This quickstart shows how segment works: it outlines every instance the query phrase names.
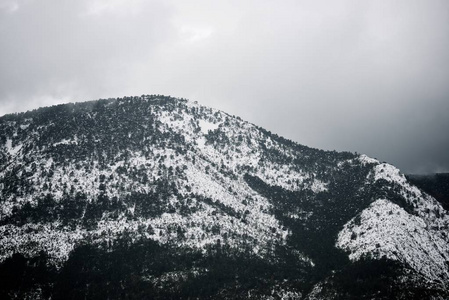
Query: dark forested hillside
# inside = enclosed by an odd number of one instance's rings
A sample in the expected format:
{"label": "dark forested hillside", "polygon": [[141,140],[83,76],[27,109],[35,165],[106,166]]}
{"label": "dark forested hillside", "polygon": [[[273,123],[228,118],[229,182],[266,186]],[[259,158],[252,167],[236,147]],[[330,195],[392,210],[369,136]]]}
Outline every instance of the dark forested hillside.
{"label": "dark forested hillside", "polygon": [[431,175],[407,175],[408,180],[420,188],[424,191],[432,196],[440,202],[447,211],[449,208],[449,173],[439,173]]}
{"label": "dark forested hillside", "polygon": [[298,144],[221,111],[205,107],[190,101],[157,95],[145,95],[47,107],[24,113],[6,115],[0,118],[0,298],[7,299],[363,299],[447,299],[449,295],[449,216],[444,206],[434,199],[440,191],[432,192],[413,178],[408,179],[391,165],[354,153],[318,150]]}

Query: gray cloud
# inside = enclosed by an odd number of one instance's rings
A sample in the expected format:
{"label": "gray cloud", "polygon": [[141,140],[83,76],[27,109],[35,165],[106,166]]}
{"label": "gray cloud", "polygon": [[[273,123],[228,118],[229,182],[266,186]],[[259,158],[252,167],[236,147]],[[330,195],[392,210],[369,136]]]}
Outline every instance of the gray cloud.
{"label": "gray cloud", "polygon": [[405,172],[449,171],[449,136],[446,132],[449,127],[449,4],[445,1],[342,1],[204,1],[145,1],[141,0],[47,1],[43,4],[35,0],[6,1],[0,7],[0,114],[62,102],[154,93],[185,97],[229,112],[303,144],[318,148],[357,151],[397,165]]}

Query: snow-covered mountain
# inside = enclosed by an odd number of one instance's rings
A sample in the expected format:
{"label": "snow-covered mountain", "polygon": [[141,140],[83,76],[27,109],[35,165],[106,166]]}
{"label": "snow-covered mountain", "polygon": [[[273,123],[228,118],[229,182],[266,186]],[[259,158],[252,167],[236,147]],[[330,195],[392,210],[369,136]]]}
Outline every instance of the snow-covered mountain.
{"label": "snow-covered mountain", "polygon": [[[439,202],[413,185],[394,167],[363,155],[313,149],[287,140],[234,116],[181,99],[154,95],[103,100],[56,106],[0,117],[0,272],[9,278],[2,288],[1,296],[13,298],[100,298],[263,298],[334,299],[365,298],[444,299],[449,297],[449,215]],[[23,271],[16,278],[29,278],[26,284],[18,285],[9,274],[16,268]]]}

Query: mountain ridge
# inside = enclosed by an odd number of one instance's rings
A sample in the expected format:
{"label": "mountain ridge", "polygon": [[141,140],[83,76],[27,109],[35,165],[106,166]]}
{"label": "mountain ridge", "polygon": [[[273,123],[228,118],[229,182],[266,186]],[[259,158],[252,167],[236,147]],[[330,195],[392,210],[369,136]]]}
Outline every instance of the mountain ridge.
{"label": "mountain ridge", "polygon": [[[402,274],[389,277],[385,285],[395,286],[411,285],[437,299],[447,294],[449,278],[448,213],[436,200],[409,183],[397,168],[368,157],[347,152],[325,151],[300,145],[231,115],[186,100],[156,95],[138,96],[55,106],[1,117],[0,167],[1,204],[0,233],[0,260],[5,264],[19,253],[29,260],[44,254],[48,264],[63,272],[82,248],[95,253],[115,253],[125,243],[127,251],[140,243],[148,244],[150,249],[172,253],[172,248],[188,253],[192,265],[183,270],[154,275],[149,281],[142,270],[135,280],[151,288],[153,295],[164,292],[179,296],[183,281],[193,285],[200,278],[214,273],[202,259],[213,257],[219,261],[223,256],[263,265],[274,273],[274,282],[267,285],[279,290],[275,298],[284,295],[307,299],[328,299],[333,290],[348,295],[333,285],[346,270],[358,262],[368,260],[367,266],[385,261],[401,265],[391,270]],[[238,282],[241,290],[234,295],[257,293],[257,288],[244,287],[245,278],[241,273],[239,279],[227,279],[223,282]],[[203,297],[232,297],[230,286],[225,284]],[[169,285],[160,282],[169,273],[178,278]],[[267,284],[272,276],[264,275],[257,279]],[[368,289],[365,296],[374,292]],[[83,286],[84,293],[91,292]]]}

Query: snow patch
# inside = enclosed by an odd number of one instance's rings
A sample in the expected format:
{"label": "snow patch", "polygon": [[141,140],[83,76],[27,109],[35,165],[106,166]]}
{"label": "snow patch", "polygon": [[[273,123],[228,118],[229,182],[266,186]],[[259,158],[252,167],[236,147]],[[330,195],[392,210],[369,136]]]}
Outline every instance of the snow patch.
{"label": "snow patch", "polygon": [[218,122],[217,124],[216,124],[210,121],[207,121],[202,119],[198,121],[201,131],[203,134],[207,134],[210,131],[212,131],[218,128],[219,126]]}
{"label": "snow patch", "polygon": [[425,276],[430,280],[449,282],[449,271],[445,263],[449,260],[449,252],[447,246],[447,242],[436,233],[428,229],[425,221],[421,217],[409,214],[398,205],[384,199],[380,199],[374,202],[359,215],[348,222],[338,236],[336,246],[349,252],[349,259],[356,261],[367,255],[375,259],[379,259],[383,257],[404,263]]}
{"label": "snow patch", "polygon": [[12,147],[12,141],[11,139],[7,139],[6,144],[6,150],[10,155],[14,156],[19,152],[22,147],[22,145],[21,144],[14,147]]}
{"label": "snow patch", "polygon": [[59,266],[68,259],[69,254],[73,249],[78,241],[83,238],[83,231],[78,229],[72,230],[61,226],[58,222],[47,224],[25,224],[22,228],[11,224],[0,226],[0,263],[15,253],[22,253],[30,257],[37,256],[42,249],[49,255],[50,261]]}
{"label": "snow patch", "polygon": [[53,146],[62,145],[66,145],[73,144],[77,145],[78,143],[78,139],[76,135],[75,136],[73,140],[65,139],[62,140],[53,144]]}
{"label": "snow patch", "polygon": [[391,165],[386,163],[381,163],[383,164],[376,165],[374,168],[374,180],[376,181],[382,179],[383,179],[389,182],[394,182],[400,184],[405,184],[407,181],[404,175],[401,174],[399,170],[395,167]]}
{"label": "snow patch", "polygon": [[363,154],[359,156],[358,159],[363,165],[370,164],[378,164],[379,162],[378,160],[367,156],[368,155]]}
{"label": "snow patch", "polygon": [[311,183],[310,189],[315,193],[323,192],[328,190],[327,185],[327,184],[317,179],[314,179],[312,185]]}

